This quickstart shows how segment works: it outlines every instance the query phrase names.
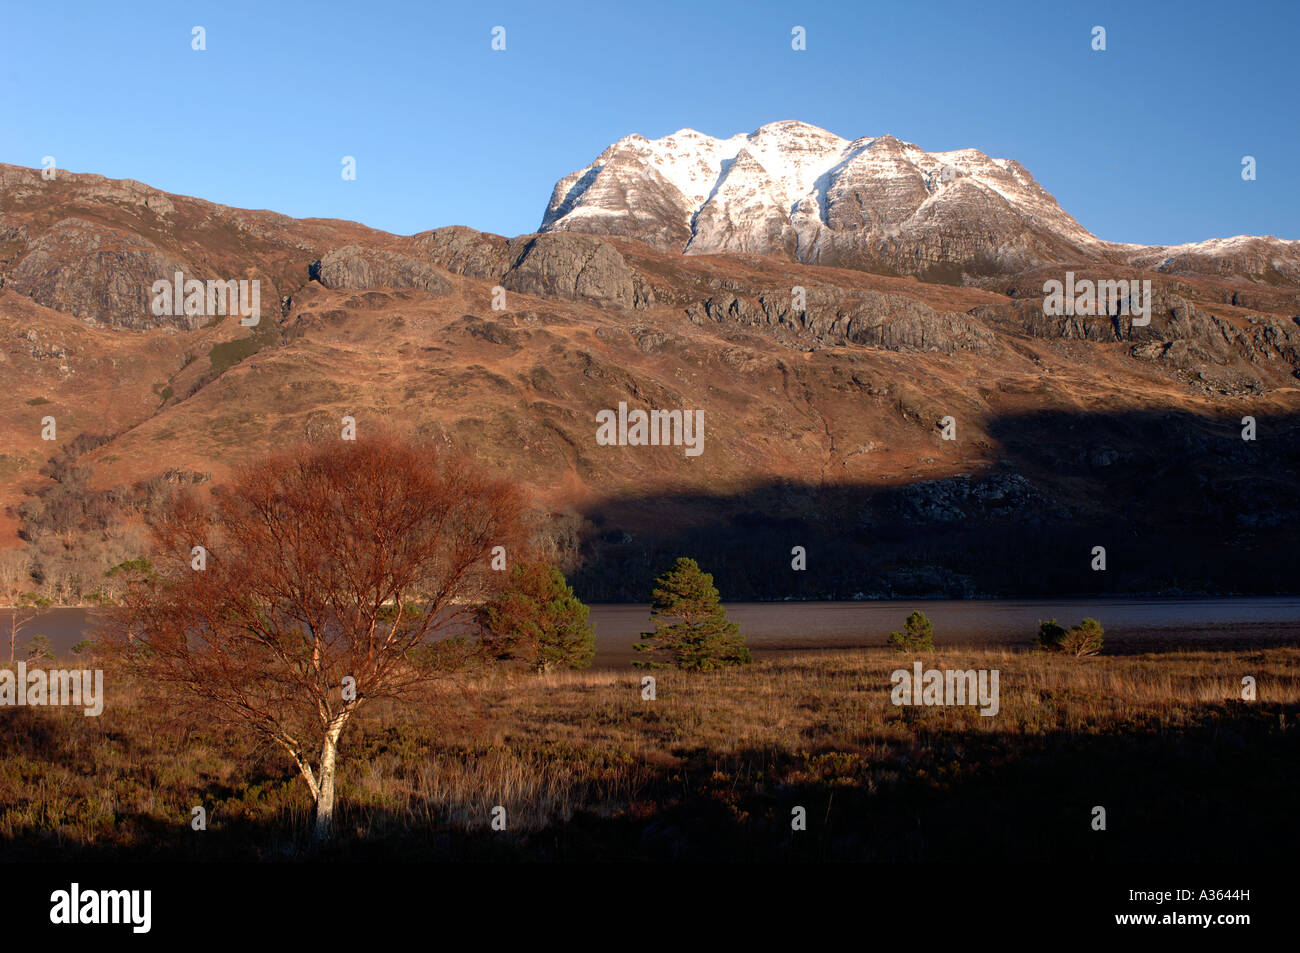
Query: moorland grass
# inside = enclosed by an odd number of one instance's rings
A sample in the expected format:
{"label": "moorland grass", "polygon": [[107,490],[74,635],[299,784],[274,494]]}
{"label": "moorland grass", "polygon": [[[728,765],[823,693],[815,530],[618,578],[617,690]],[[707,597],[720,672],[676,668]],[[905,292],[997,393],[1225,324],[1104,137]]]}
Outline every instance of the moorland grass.
{"label": "moorland grass", "polygon": [[[281,751],[240,730],[174,711],[157,691],[112,668],[106,673],[108,704],[98,719],[72,709],[0,708],[0,851],[5,859],[169,858],[173,859],[382,858],[461,860],[813,859],[907,861],[988,859],[1002,861],[1234,859],[1246,844],[1256,857],[1295,849],[1293,807],[1300,799],[1300,647],[1183,652],[1078,659],[1035,651],[944,649],[919,655],[927,668],[1000,670],[1000,711],[984,718],[975,707],[895,707],[890,703],[891,671],[912,666],[913,655],[880,650],[806,652],[708,673],[656,672],[656,700],[642,700],[639,671],[537,674],[484,669],[432,679],[403,703],[376,704],[344,732],[336,840],[314,852],[309,849],[312,809],[307,791]],[[508,830],[491,831],[488,812],[497,804],[507,808]],[[208,830],[191,830],[191,809],[200,804],[208,811]],[[1257,700],[1242,701],[1241,678],[1257,679]],[[1107,830],[1092,830],[1094,807],[1106,807]],[[790,829],[796,807],[807,812],[807,831]]]}

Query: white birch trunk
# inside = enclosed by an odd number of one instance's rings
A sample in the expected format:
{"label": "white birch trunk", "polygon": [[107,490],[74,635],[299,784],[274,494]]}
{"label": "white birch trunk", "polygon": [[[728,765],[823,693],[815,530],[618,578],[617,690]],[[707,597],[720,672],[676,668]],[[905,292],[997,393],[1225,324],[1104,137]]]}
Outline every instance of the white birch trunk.
{"label": "white birch trunk", "polygon": [[335,778],[339,737],[349,713],[345,712],[339,715],[328,725],[323,739],[316,794],[316,816],[313,840],[318,842],[330,839],[333,831],[333,818],[335,795]]}

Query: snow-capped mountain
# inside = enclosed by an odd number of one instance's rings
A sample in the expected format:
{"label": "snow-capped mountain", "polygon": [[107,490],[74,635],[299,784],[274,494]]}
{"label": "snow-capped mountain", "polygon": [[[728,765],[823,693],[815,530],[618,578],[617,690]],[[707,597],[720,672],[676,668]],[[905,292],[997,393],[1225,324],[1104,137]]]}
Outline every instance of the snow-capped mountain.
{"label": "snow-capped mountain", "polygon": [[847,140],[809,124],[784,120],[723,140],[688,129],[653,141],[635,134],[615,142],[590,165],[567,176],[556,185],[541,230],[573,230],[639,238],[659,247],[691,253],[784,253],[800,261],[826,264],[883,265],[912,273],[955,261],[977,269],[984,257],[999,269],[1072,252],[1092,251],[1102,244],[1067,213],[1016,161],[992,158],[974,149],[932,154],[890,136]]}
{"label": "snow-capped mountain", "polygon": [[1262,278],[1274,270],[1293,280],[1300,275],[1300,243],[1242,237],[1169,247],[1112,244],[1098,239],[1070,215],[1014,160],[993,158],[975,149],[930,153],[890,136],[849,140],[804,122],[780,121],[723,140],[688,129],[654,140],[631,134],[610,146],[592,163],[557,182],[539,230],[575,231],[635,238],[664,249],[690,253],[782,254],[798,261],[951,280],[1017,271],[1050,262],[1123,262],[1161,270],[1238,271]]}

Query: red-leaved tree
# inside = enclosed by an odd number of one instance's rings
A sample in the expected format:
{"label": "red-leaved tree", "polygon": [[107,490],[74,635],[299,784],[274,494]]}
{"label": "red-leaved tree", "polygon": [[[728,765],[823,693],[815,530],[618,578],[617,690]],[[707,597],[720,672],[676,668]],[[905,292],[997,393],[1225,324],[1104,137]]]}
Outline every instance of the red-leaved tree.
{"label": "red-leaved tree", "polygon": [[366,703],[406,692],[420,676],[408,657],[411,650],[462,630],[476,607],[506,580],[490,567],[494,546],[522,554],[524,500],[515,486],[487,474],[460,455],[386,436],[298,447],[241,470],[231,484],[214,490],[208,503],[189,493],[179,496],[155,526],[155,576],[133,580],[113,618],[107,640],[147,677],[178,687],[208,710],[258,732],[288,752],[316,801],[315,839],[326,839],[332,831],[339,738],[350,718]]}

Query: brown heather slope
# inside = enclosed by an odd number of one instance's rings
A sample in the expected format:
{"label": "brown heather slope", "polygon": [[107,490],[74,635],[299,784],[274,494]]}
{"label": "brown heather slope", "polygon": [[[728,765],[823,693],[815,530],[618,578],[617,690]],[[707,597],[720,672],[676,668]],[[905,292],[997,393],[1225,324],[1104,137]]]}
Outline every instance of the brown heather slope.
{"label": "brown heather slope", "polygon": [[[1241,278],[1149,273],[1156,300],[1150,327],[1132,327],[1127,318],[1045,318],[1041,283],[1071,267],[1081,276],[1130,278],[1082,262],[962,287],[751,256],[680,256],[630,240],[559,232],[508,239],[457,227],[402,238],[346,223],[241,211],[109,179],[64,173],[48,184],[35,171],[0,165],[0,365],[7,409],[0,419],[0,497],[7,546],[20,526],[63,599],[93,588],[97,574],[141,544],[114,526],[136,522],[159,484],[220,481],[239,463],[296,440],[336,438],[342,417],[455,443],[519,477],[549,514],[558,557],[590,598],[638,597],[661,559],[686,551],[708,558],[730,596],[1174,590],[1277,591],[1294,587],[1296,489],[1300,289]],[[249,330],[235,318],[154,318],[148,288],[179,267],[188,277],[262,280],[262,323]],[[597,446],[595,412],[618,406],[704,410],[704,455],[688,458],[681,448]],[[45,462],[82,433],[110,438],[57,469],[43,475]],[[817,553],[818,571],[792,576],[788,550],[798,543]],[[1096,542],[1111,546],[1112,572],[1088,573],[1088,552]],[[1241,441],[1239,420],[1256,416],[1261,439]],[[58,442],[39,439],[44,415],[58,420]],[[957,441],[940,440],[939,420],[956,418]],[[75,539],[82,567],[59,575]],[[494,286],[506,288],[506,310],[492,310]],[[793,287],[805,288],[806,308],[792,309]]]}

